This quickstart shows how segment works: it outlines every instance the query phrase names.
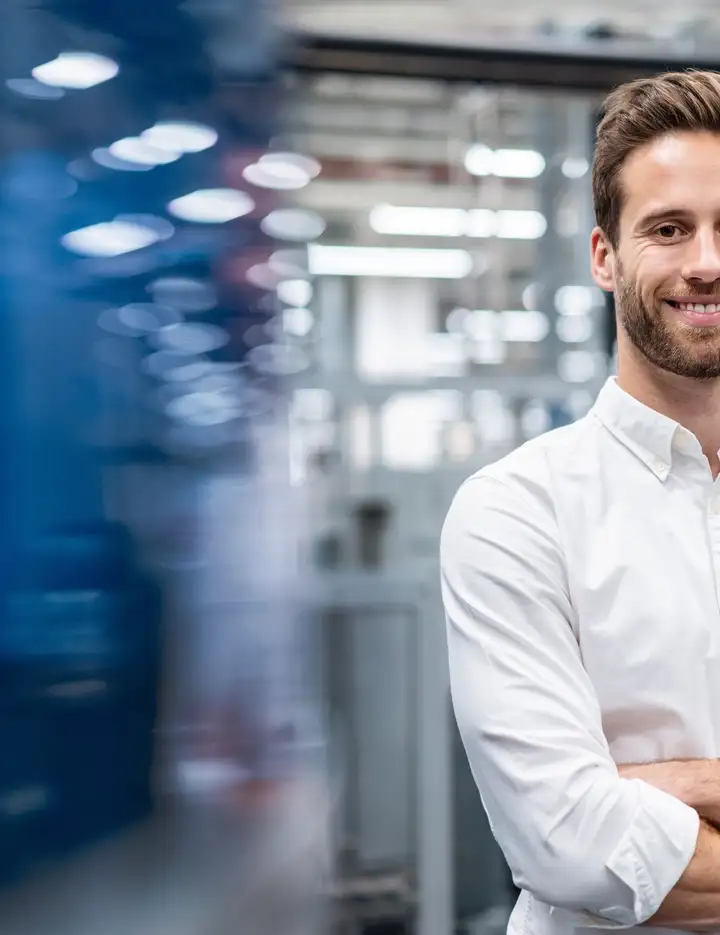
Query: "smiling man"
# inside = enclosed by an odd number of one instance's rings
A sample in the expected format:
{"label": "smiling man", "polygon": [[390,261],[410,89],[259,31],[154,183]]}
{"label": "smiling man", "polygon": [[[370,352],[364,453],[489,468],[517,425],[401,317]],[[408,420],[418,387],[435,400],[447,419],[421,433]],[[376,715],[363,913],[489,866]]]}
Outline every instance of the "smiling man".
{"label": "smiling man", "polygon": [[454,708],[468,756],[491,826],[522,893],[508,925],[511,935],[561,935],[604,928],[720,931],[720,765],[720,274],[720,74],[695,71],[662,75],[619,87],[607,98],[598,132],[592,185],[597,225],[591,237],[591,265],[596,284],[614,294],[618,324],[618,376],[609,380],[587,418],[534,440],[466,480],[454,498],[441,535],[441,565]]}

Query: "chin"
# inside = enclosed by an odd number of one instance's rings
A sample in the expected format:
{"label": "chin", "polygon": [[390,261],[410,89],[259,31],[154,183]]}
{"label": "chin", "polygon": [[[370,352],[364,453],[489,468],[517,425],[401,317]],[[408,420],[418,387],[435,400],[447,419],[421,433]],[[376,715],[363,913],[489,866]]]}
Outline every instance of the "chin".
{"label": "chin", "polygon": [[713,380],[720,378],[720,352],[712,355],[693,355],[690,348],[683,348],[683,353],[675,355],[671,358],[648,358],[662,369],[681,377],[698,381]]}

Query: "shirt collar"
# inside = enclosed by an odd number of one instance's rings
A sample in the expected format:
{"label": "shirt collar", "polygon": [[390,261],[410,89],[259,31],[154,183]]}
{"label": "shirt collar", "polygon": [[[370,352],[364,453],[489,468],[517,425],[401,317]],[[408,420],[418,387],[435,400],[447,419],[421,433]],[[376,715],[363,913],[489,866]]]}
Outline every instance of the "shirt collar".
{"label": "shirt collar", "polygon": [[674,446],[684,445],[685,449],[696,446],[700,453],[700,448],[692,433],[670,418],[650,408],[620,388],[615,377],[610,377],[601,391],[592,411],[603,425],[659,477],[664,480],[667,476],[672,462]]}

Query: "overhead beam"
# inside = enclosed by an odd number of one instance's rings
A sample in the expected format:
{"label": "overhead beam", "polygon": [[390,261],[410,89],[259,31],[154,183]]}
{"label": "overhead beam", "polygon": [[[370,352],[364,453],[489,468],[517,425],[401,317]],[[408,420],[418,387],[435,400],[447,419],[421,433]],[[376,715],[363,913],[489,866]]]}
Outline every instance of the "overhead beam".
{"label": "overhead beam", "polygon": [[610,45],[597,41],[577,42],[572,49],[560,40],[553,42],[541,38],[525,45],[506,46],[483,44],[453,44],[438,42],[413,42],[390,39],[366,38],[305,32],[298,32],[290,37],[285,50],[284,63],[290,70],[306,73],[336,73],[439,80],[449,82],[493,84],[602,93],[621,83],[643,76],[650,76],[668,70],[682,70],[687,68],[720,69],[720,56],[702,61],[670,51],[651,54],[647,47],[623,42]]}

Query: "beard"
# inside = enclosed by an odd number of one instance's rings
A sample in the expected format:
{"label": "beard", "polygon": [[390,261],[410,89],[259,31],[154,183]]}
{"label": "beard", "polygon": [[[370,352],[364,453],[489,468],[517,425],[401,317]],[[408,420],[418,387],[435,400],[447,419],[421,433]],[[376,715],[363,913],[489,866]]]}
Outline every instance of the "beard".
{"label": "beard", "polygon": [[619,283],[615,293],[615,302],[619,323],[631,342],[648,361],[663,370],[679,376],[703,380],[720,378],[720,327],[698,327],[675,325],[666,319],[659,307],[650,311],[642,299],[635,281],[626,279],[619,269]]}

